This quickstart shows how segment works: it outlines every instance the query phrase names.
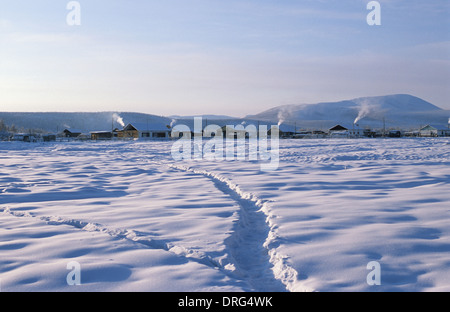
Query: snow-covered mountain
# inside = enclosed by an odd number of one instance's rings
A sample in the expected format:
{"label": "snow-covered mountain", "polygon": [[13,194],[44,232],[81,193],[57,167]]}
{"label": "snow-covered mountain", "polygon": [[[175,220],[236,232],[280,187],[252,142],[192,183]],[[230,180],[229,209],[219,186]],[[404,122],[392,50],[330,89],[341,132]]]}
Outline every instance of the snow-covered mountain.
{"label": "snow-covered mountain", "polygon": [[308,128],[326,128],[337,124],[352,125],[355,123],[362,127],[367,127],[380,128],[384,126],[391,128],[401,127],[402,128],[416,128],[422,125],[431,124],[447,124],[450,112],[442,109],[424,100],[414,96],[405,94],[392,95],[372,97],[366,97],[336,102],[328,102],[313,104],[285,105],[273,108],[255,115],[251,115],[246,117],[255,119],[268,120],[282,124],[286,123],[289,124],[296,123],[298,126]]}

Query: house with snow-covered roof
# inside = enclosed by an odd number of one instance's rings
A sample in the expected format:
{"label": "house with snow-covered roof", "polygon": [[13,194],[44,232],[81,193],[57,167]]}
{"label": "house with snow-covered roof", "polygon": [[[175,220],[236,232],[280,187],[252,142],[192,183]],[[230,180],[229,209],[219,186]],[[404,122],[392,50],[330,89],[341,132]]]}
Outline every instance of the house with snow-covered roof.
{"label": "house with snow-covered roof", "polygon": [[82,131],[77,129],[65,129],[63,132],[63,136],[67,138],[76,138],[82,134]]}
{"label": "house with snow-covered roof", "polygon": [[419,130],[419,135],[422,137],[443,137],[450,136],[450,130],[449,126],[437,125],[427,125]]}
{"label": "house with snow-covered roof", "polygon": [[117,132],[117,137],[120,139],[163,139],[170,138],[170,134],[171,130],[169,126],[161,124],[141,123],[129,123],[122,130]]}
{"label": "house with snow-covered roof", "polygon": [[328,132],[330,136],[339,137],[361,137],[365,135],[365,130],[359,127],[359,125],[355,124],[351,126],[344,126],[340,124],[338,124],[329,129]]}

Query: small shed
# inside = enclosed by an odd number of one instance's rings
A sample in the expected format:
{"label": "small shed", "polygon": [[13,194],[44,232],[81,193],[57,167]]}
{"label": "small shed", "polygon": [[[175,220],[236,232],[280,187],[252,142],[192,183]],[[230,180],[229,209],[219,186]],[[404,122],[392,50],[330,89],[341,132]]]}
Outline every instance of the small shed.
{"label": "small shed", "polygon": [[31,142],[38,142],[39,138],[39,135],[35,134],[17,133],[19,134],[14,134],[14,135],[10,137],[10,141],[14,141]]}
{"label": "small shed", "polygon": [[57,138],[56,134],[46,134],[42,136],[43,141],[46,142],[56,141],[56,136]]}
{"label": "small shed", "polygon": [[91,141],[92,140],[111,140],[113,136],[113,133],[110,131],[92,131],[94,132],[90,132]]}
{"label": "small shed", "polygon": [[390,130],[388,134],[388,137],[395,138],[403,137],[402,136],[402,132],[399,130]]}

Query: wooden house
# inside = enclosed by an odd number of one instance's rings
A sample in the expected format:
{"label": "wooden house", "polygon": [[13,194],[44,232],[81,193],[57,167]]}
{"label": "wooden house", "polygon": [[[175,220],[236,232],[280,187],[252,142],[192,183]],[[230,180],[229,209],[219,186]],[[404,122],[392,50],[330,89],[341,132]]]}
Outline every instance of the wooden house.
{"label": "wooden house", "polygon": [[143,123],[130,123],[125,126],[122,131],[117,131],[117,137],[120,139],[165,139],[170,137],[171,130],[166,126],[162,125],[158,125]]}
{"label": "wooden house", "polygon": [[63,136],[67,138],[77,138],[80,134],[81,136],[82,131],[81,130],[73,129],[65,129],[63,132]]}
{"label": "wooden house", "polygon": [[113,136],[113,132],[109,131],[93,131],[95,132],[90,132],[91,140],[111,140]]}

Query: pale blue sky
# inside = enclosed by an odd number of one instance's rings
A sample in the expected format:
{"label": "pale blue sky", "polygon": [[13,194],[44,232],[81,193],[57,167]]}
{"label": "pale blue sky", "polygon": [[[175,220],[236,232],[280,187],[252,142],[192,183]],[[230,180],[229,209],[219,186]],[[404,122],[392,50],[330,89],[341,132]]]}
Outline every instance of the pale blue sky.
{"label": "pale blue sky", "polygon": [[68,0],[0,0],[0,111],[97,111],[110,110],[143,112],[161,115],[181,114],[226,114],[238,116],[255,113],[278,105],[340,100],[363,96],[408,93],[421,97],[441,107],[450,109],[450,2],[446,0],[381,0],[381,26],[369,26],[366,22],[368,1],[362,0],[141,0],[81,0],[81,26],[68,26],[66,22]]}

